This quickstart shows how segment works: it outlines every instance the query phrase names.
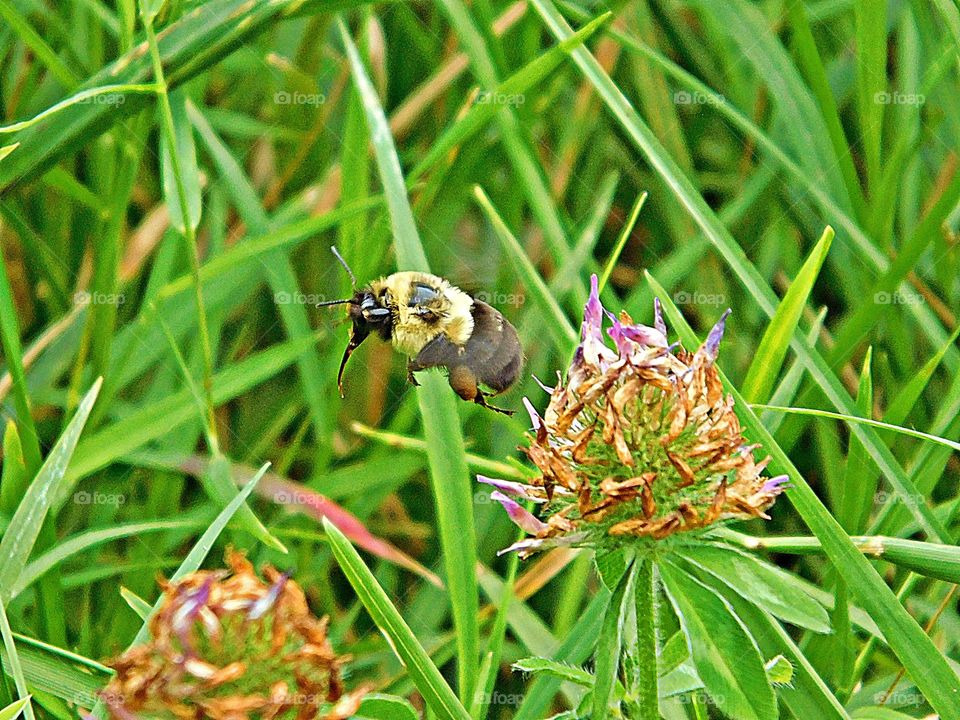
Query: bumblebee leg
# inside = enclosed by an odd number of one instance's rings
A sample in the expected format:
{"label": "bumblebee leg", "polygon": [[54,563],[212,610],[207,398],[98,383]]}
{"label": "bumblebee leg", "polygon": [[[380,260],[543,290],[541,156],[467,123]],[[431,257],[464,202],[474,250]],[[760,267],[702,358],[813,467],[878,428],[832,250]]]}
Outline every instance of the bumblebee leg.
{"label": "bumblebee leg", "polygon": [[474,401],[475,402],[483,407],[508,416],[514,415],[515,411],[502,408],[488,404],[485,399],[489,394],[479,390],[478,391]]}
{"label": "bumblebee leg", "polygon": [[420,384],[416,379],[413,372],[424,369],[411,360],[408,360],[406,369],[407,371],[407,380],[414,386],[419,386]]}

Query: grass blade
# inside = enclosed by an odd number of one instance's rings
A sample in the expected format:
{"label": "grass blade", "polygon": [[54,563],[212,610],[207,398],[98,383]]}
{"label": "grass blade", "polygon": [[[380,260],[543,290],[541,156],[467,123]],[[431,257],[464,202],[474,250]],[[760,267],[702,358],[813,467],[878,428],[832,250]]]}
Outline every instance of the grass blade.
{"label": "grass blade", "polygon": [[0,601],[9,602],[11,590],[19,577],[37,540],[44,520],[58,498],[65,496],[71,483],[65,470],[76,448],[81,433],[101,387],[101,380],[97,379],[81,402],[74,417],[64,431],[24,495],[0,543]]}
{"label": "grass blade", "polygon": [[[427,446],[431,480],[436,504],[444,564],[456,635],[458,657],[457,670],[460,697],[466,702],[472,695],[479,670],[478,592],[475,571],[477,561],[473,514],[472,490],[466,464],[464,443],[454,395],[441,377],[435,373],[424,373],[418,391],[418,398]],[[345,25],[340,20],[339,29],[350,63],[353,78],[364,108],[388,207],[399,269],[429,272],[429,266],[413,217],[401,168],[387,120],[359,53]]]}
{"label": "grass blade", "polygon": [[34,720],[34,715],[25,678],[13,635],[7,616],[3,599],[0,596],[0,633],[5,651],[5,655],[10,667],[10,674],[14,680],[20,700],[24,702],[23,710],[24,716],[29,720]]}
{"label": "grass blade", "polygon": [[802,313],[833,240],[834,232],[828,227],[797,274],[769,322],[745,377],[742,395],[751,402],[759,402],[769,397],[787,353],[794,328],[798,326]]}
{"label": "grass blade", "polygon": [[470,716],[460,703],[387,595],[344,535],[329,520],[324,519],[323,524],[328,536],[331,549],[340,567],[376,625],[385,634],[398,657],[402,661],[424,699],[437,717],[443,720],[469,720]]}

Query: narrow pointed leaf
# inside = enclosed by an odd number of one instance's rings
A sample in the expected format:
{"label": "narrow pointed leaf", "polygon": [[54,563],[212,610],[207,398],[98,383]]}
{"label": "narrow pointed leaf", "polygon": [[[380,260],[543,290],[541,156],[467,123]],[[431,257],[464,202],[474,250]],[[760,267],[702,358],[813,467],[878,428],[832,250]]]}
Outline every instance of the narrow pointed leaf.
{"label": "narrow pointed leaf", "polygon": [[725,715],[743,720],[775,720],[778,716],[776,699],[768,682],[759,650],[743,624],[725,601],[710,589],[688,575],[684,570],[669,563],[662,563],[660,569],[669,599],[679,618],[687,638],[694,663],[708,693]]}
{"label": "narrow pointed leaf", "polygon": [[387,638],[398,657],[404,664],[418,690],[435,715],[443,720],[469,720],[470,716],[449,687],[434,664],[396,608],[346,537],[327,518],[323,523],[328,536],[331,549],[341,569],[374,622]]}
{"label": "narrow pointed leaf", "polygon": [[833,240],[834,232],[828,227],[793,280],[787,292],[781,300],[758,345],[746,375],[742,392],[745,398],[752,402],[762,402],[769,397],[786,356],[793,333],[799,322],[804,308]]}
{"label": "narrow pointed leaf", "polygon": [[67,466],[77,445],[81,433],[101,387],[101,380],[97,379],[79,405],[74,416],[53,448],[23,497],[0,543],[0,600],[8,601],[11,590],[23,569],[39,535],[43,522],[57,498],[66,495],[70,484],[66,474]]}

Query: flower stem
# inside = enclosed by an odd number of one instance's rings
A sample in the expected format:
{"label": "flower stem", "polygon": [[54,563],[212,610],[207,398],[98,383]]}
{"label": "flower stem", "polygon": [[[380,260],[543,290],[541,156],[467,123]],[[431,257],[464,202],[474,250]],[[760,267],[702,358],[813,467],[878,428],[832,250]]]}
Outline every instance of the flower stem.
{"label": "flower stem", "polygon": [[653,561],[648,559],[638,559],[636,573],[636,627],[638,667],[636,694],[639,713],[638,720],[659,720],[658,700],[657,645],[654,569]]}

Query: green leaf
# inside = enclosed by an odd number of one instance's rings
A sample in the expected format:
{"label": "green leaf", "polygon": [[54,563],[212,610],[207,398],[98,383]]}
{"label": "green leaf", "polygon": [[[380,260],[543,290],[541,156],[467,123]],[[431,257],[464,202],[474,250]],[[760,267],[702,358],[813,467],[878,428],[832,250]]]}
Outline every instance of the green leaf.
{"label": "green leaf", "polygon": [[607,589],[613,592],[619,584],[621,579],[627,568],[627,563],[624,550],[622,549],[596,551],[594,556],[597,572]]}
{"label": "green leaf", "polygon": [[777,655],[765,664],[765,668],[768,680],[771,684],[781,686],[788,686],[792,684],[794,672],[792,664],[782,655]]}
{"label": "green leaf", "polygon": [[876,706],[864,707],[859,708],[853,712],[852,717],[856,720],[915,720],[915,717],[889,708]]}
{"label": "green leaf", "polygon": [[[775,694],[794,717],[839,720],[847,720],[849,716],[828,685],[817,672],[804,652],[800,649],[780,622],[770,614],[744,598],[719,581],[714,587],[729,602],[740,619],[745,623],[758,646],[762,657],[775,657],[782,654],[793,666],[792,686],[780,686]],[[829,594],[820,591],[829,599]]]}
{"label": "green leaf", "polygon": [[406,699],[398,697],[376,693],[372,693],[365,696],[362,701],[355,717],[359,720],[418,720],[419,716],[414,708]]}
{"label": "green leaf", "polygon": [[437,716],[442,719],[469,720],[470,716],[460,703],[387,595],[344,535],[328,520],[324,519],[323,523],[334,556],[344,574],[375,623],[388,639],[392,648],[404,666],[426,702]]}
{"label": "green leaf", "polygon": [[[184,221],[188,220],[194,232],[200,221],[202,203],[199,173],[192,127],[187,114],[185,90],[178,90],[169,93],[170,107],[174,125],[175,151],[178,161],[175,167],[171,157],[171,149],[165,133],[161,133],[160,142],[163,193],[168,209],[171,225],[184,235],[188,231]],[[175,168],[180,170],[180,182],[186,198],[186,214],[182,208]]]}
{"label": "green leaf", "polygon": [[594,676],[590,673],[577,666],[543,657],[529,657],[513,662],[512,669],[527,673],[543,673],[564,681],[572,682],[583,687],[592,687],[594,683]]}
{"label": "green leaf", "polygon": [[797,578],[790,573],[734,548],[715,545],[693,545],[684,552],[684,557],[722,581],[739,594],[771,614],[789,623],[821,633],[829,633],[831,628],[828,615],[824,607],[806,593]]}
{"label": "green leaf", "polygon": [[592,716],[598,718],[608,716],[620,665],[620,656],[623,645],[624,625],[629,615],[630,606],[635,602],[634,593],[636,578],[636,561],[633,567],[622,575],[614,591],[602,625],[594,656],[594,672],[595,676],[592,703]]}
{"label": "green leaf", "polygon": [[694,663],[707,691],[723,713],[739,720],[775,720],[778,716],[776,699],[767,679],[761,656],[754,640],[726,602],[709,588],[691,577],[682,569],[669,562],[659,565],[668,596],[685,632]]}
{"label": "green leaf", "polygon": [[662,677],[673,671],[688,659],[690,655],[689,646],[688,648],[686,637],[682,631],[678,631],[671,636],[662,646],[658,659],[658,675]]}
{"label": "green leaf", "polygon": [[832,243],[834,232],[828,226],[797,274],[769,322],[757,348],[745,377],[742,393],[749,402],[761,402],[769,397],[787,353],[794,330],[798,325],[810,294]]}
{"label": "green leaf", "polygon": [[101,380],[97,379],[78,406],[76,413],[49,454],[21,501],[0,543],[0,598],[4,603],[9,601],[11,590],[19,577],[36,542],[47,513],[60,497],[65,497],[71,484],[65,471],[76,447],[81,433],[101,387]]}
{"label": "green leaf", "polygon": [[0,720],[14,720],[23,712],[30,701],[30,695],[24,698],[15,702],[0,710]]}
{"label": "green leaf", "polygon": [[[785,494],[807,525],[823,544],[828,556],[835,567],[842,571],[850,589],[880,629],[888,643],[932,706],[942,714],[960,717],[960,697],[949,689],[957,686],[957,676],[936,646],[894,595],[891,590],[830,514],[803,477],[724,374],[720,370],[721,379],[726,390],[734,397],[746,435],[763,446],[772,458],[771,467],[788,474],[791,485]],[[648,274],[648,281],[662,299],[664,308],[674,329],[688,347],[697,347],[700,342],[664,289]]]}

